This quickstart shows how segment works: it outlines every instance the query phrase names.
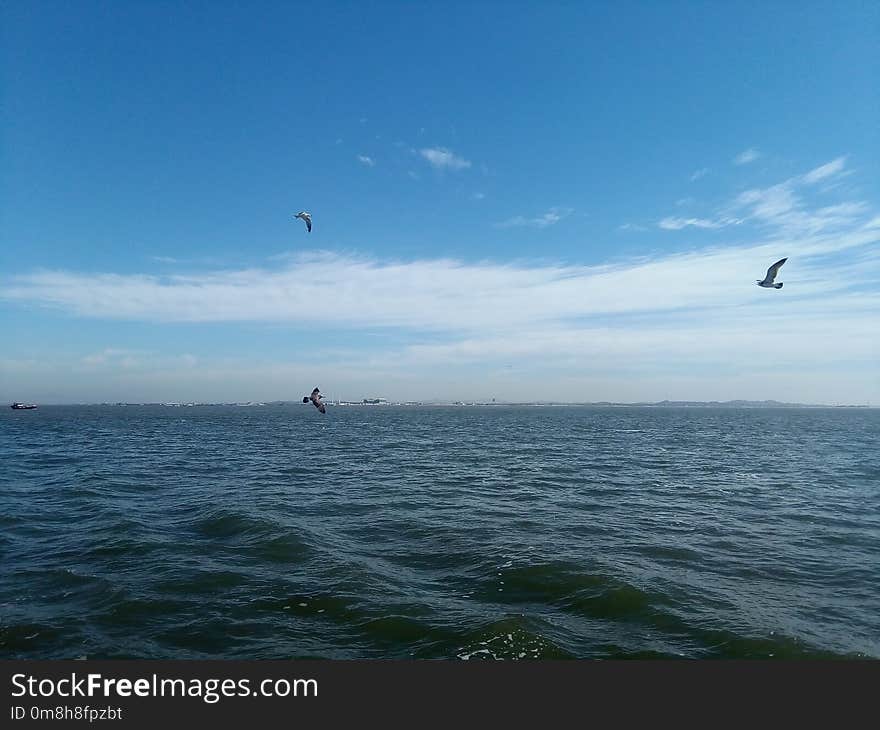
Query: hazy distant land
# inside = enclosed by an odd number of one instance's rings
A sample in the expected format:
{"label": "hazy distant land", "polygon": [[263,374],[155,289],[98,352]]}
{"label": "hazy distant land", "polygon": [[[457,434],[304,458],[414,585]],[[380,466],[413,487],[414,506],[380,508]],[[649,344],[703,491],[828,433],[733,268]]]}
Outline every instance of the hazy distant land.
{"label": "hazy distant land", "polygon": [[[359,400],[337,400],[325,399],[325,404],[331,406],[348,407],[405,406],[417,407],[440,406],[463,406],[472,407],[495,406],[516,406],[553,407],[570,406],[613,407],[676,407],[719,408],[871,408],[871,404],[815,404],[782,402],[774,400],[687,401],[667,400],[653,402],[575,401],[506,401],[502,400],[474,401],[423,400],[419,401],[390,401],[380,398],[366,398]],[[181,407],[220,406],[255,407],[301,405],[301,400],[277,400],[275,401],[177,402],[102,402],[67,404],[46,404],[53,405],[148,406]]]}

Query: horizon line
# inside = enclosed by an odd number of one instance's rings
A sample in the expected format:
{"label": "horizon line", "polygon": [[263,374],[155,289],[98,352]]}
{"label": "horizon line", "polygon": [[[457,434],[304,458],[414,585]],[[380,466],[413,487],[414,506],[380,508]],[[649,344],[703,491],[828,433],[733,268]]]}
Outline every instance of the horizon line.
{"label": "horizon line", "polygon": [[[748,406],[802,408],[877,408],[869,402],[863,403],[811,403],[778,401],[774,399],[753,400],[747,399],[710,400],[679,400],[665,399],[657,401],[603,401],[500,400],[434,399],[412,399],[393,401],[381,398],[368,398],[356,400],[338,398],[323,400],[326,405],[343,407],[348,406],[554,406],[683,406],[691,405],[702,406],[728,406],[735,405]],[[299,399],[263,400],[183,401],[174,400],[160,401],[88,401],[52,402],[41,404],[46,407],[85,406],[162,406],[169,407],[302,405]],[[14,403],[28,403],[39,405],[34,401],[10,401],[10,406]],[[384,402],[366,402],[378,400]]]}

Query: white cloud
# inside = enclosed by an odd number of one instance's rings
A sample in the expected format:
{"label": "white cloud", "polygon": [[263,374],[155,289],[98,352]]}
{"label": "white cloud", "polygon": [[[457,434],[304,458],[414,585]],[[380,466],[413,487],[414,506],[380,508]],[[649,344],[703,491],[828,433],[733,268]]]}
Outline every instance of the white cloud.
{"label": "white cloud", "polygon": [[618,230],[623,231],[643,232],[649,230],[646,227],[638,224],[630,223],[626,223],[618,226]]}
{"label": "white cloud", "polygon": [[733,161],[735,165],[744,165],[752,162],[756,160],[761,156],[758,150],[753,148],[749,148],[735,157]]}
{"label": "white cloud", "polygon": [[482,200],[486,197],[484,193],[480,192],[476,192],[471,195],[472,200],[478,200],[476,201]]}
{"label": "white cloud", "polygon": [[[299,254],[277,269],[248,269],[166,277],[45,271],[19,276],[0,290],[0,296],[9,300],[52,307],[84,317],[121,320],[193,322],[277,321],[345,327],[396,327],[444,331],[493,329],[592,316],[724,306],[739,306],[767,293],[751,285],[774,259],[789,255],[787,296],[810,296],[832,292],[877,275],[880,259],[867,260],[846,276],[838,277],[822,255],[857,248],[880,241],[878,228],[857,228],[846,232],[789,239],[775,235],[766,241],[740,247],[714,248],[604,266],[519,263],[469,263],[442,258],[404,262],[380,261],[329,253]],[[670,282],[687,282],[687,286],[670,286]]]}
{"label": "white cloud", "polygon": [[782,183],[763,189],[756,189],[748,190],[740,194],[736,200],[741,205],[751,207],[752,215],[760,219],[771,220],[778,220],[780,216],[788,212],[797,206],[798,201],[790,184]]}
{"label": "white cloud", "polygon": [[695,171],[691,174],[690,179],[693,182],[698,180],[708,174],[710,168],[702,168]]}
{"label": "white cloud", "polygon": [[529,218],[522,216],[516,216],[501,222],[494,224],[497,228],[522,227],[526,227],[545,228],[554,225],[571,214],[574,209],[554,207],[549,210],[540,216]]}
{"label": "white cloud", "polygon": [[732,208],[747,211],[747,219],[791,233],[815,234],[855,226],[868,209],[867,204],[861,201],[845,201],[834,205],[810,208],[804,200],[801,188],[810,186],[819,181],[844,174],[845,158],[840,157],[803,175],[796,176],[768,188],[747,190],[739,195],[734,202]]}
{"label": "white cloud", "polygon": [[831,161],[812,170],[804,175],[801,179],[806,184],[813,184],[824,179],[838,175],[844,170],[846,159],[844,155]]}
{"label": "white cloud", "polygon": [[[593,367],[601,365],[612,367],[650,352],[654,363],[658,358],[670,364],[684,361],[721,362],[741,361],[743,352],[762,352],[764,367],[774,367],[783,363],[798,365],[807,357],[811,364],[853,361],[871,362],[880,347],[867,336],[880,302],[877,298],[861,307],[855,306],[855,298],[841,297],[832,299],[831,307],[824,311],[813,302],[801,300],[788,305],[784,316],[755,302],[742,309],[717,310],[709,322],[696,312],[677,312],[660,320],[652,319],[636,320],[626,327],[610,326],[606,323],[591,325],[558,325],[519,330],[515,338],[508,334],[461,339],[439,344],[414,345],[406,349],[410,358],[434,363],[516,359],[536,357],[588,357]],[[837,342],[836,348],[817,347],[816,336]],[[767,348],[767,332],[774,332],[772,351]]]}
{"label": "white cloud", "polygon": [[147,351],[122,348],[106,348],[98,352],[92,353],[81,358],[81,364],[92,367],[109,367],[130,369],[138,366],[142,361],[143,356],[149,354]]}
{"label": "white cloud", "polygon": [[672,230],[676,231],[688,227],[693,227],[705,229],[719,229],[731,225],[735,225],[743,222],[739,219],[725,218],[714,220],[695,218],[667,217],[658,222],[658,226],[665,230]]}
{"label": "white cloud", "polygon": [[361,155],[357,155],[357,160],[366,166],[373,167],[375,164],[374,160],[370,157],[365,155]]}
{"label": "white cloud", "polygon": [[182,368],[194,368],[198,363],[198,357],[188,353],[180,355],[168,356],[154,351],[111,347],[81,357],[79,362],[88,371],[98,371],[102,373],[118,372],[122,370],[149,369],[165,367]]}
{"label": "white cloud", "polygon": [[457,155],[450,150],[443,148],[424,148],[419,150],[419,154],[437,169],[461,170],[471,167],[471,162]]}
{"label": "white cloud", "polygon": [[[678,231],[690,227],[708,230],[714,230],[750,222],[765,226],[771,226],[781,231],[814,234],[855,225],[868,208],[863,201],[846,201],[828,206],[808,206],[803,197],[804,190],[821,181],[845,176],[845,157],[839,157],[802,175],[795,176],[769,187],[746,190],[711,216],[705,217],[668,216],[658,221],[658,226],[663,230]],[[677,207],[694,203],[693,199],[685,198],[676,202]]]}

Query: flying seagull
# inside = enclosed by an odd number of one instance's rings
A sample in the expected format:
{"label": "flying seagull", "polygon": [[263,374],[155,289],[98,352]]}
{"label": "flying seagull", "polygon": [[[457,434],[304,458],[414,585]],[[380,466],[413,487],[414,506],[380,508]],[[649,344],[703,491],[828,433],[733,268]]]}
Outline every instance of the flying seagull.
{"label": "flying seagull", "polygon": [[780,268],[787,260],[787,258],[783,258],[772,265],[768,269],[764,280],[758,280],[757,283],[760,287],[780,289],[784,286],[782,282],[773,284]]}
{"label": "flying seagull", "polygon": [[309,397],[303,397],[303,403],[308,403],[310,400],[314,406],[323,414],[326,412],[324,403],[322,401],[322,396],[318,388],[316,386]]}
{"label": "flying seagull", "polygon": [[310,213],[305,211],[301,211],[294,216],[296,218],[300,218],[305,221],[307,227],[307,231],[311,233],[312,226]]}

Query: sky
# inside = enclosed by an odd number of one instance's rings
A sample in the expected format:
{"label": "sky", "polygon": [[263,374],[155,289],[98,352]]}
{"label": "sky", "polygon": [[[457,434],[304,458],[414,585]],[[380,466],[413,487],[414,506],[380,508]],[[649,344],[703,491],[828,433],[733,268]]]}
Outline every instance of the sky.
{"label": "sky", "polygon": [[[33,2],[0,5],[0,399],[40,403],[295,400],[319,386],[327,399],[568,401],[753,400],[877,405],[880,390],[880,4],[868,2],[451,2],[434,3]],[[756,287],[769,265],[785,256],[780,290]],[[312,233],[293,214],[311,212]]]}

